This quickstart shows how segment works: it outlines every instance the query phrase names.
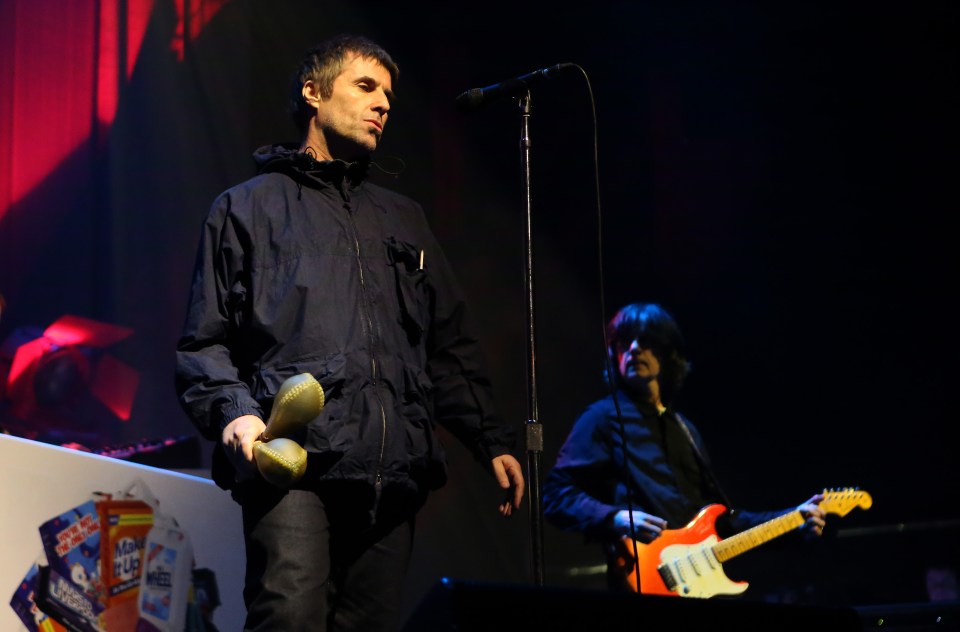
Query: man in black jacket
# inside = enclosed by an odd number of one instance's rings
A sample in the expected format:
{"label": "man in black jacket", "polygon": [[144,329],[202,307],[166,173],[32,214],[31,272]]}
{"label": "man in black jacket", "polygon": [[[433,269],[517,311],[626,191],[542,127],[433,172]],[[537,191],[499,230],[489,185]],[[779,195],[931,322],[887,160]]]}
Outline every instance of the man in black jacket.
{"label": "man in black jacket", "polygon": [[[265,147],[255,154],[260,174],[218,196],[204,223],[185,326],[177,350],[177,388],[181,403],[202,434],[215,442],[213,474],[218,484],[231,490],[243,509],[247,567],[244,596],[248,611],[246,629],[321,630],[386,630],[395,625],[412,544],[414,517],[429,492],[445,483],[447,465],[433,425],[439,422],[467,445],[508,494],[499,511],[507,516],[520,506],[524,485],[521,464],[510,454],[515,434],[495,417],[490,387],[462,297],[449,266],[416,202],[366,181],[367,169],[387,121],[398,67],[383,49],[363,37],[341,36],[324,42],[305,56],[292,81],[291,105],[303,139],[298,145]],[[303,372],[313,375],[325,389],[326,405],[303,433],[308,462],[306,475],[290,491],[271,486],[258,476],[252,452],[282,381]]]}
{"label": "man in black jacket", "polygon": [[817,494],[795,508],[786,511],[756,512],[734,510],[713,474],[701,436],[695,426],[674,409],[674,401],[690,368],[683,354],[683,337],[673,317],[657,303],[635,303],[621,308],[607,326],[607,339],[614,389],[611,395],[590,405],[575,422],[543,487],[545,517],[562,530],[584,533],[588,539],[601,543],[608,555],[608,586],[614,590],[633,590],[631,568],[619,563],[625,553],[632,558],[632,553],[621,548],[624,536],[630,535],[640,543],[651,543],[663,530],[684,528],[707,504],[719,503],[731,510],[717,526],[725,536],[757,525],[798,508],[806,519],[802,530],[817,535],[822,534],[825,513],[818,505],[823,495]]}

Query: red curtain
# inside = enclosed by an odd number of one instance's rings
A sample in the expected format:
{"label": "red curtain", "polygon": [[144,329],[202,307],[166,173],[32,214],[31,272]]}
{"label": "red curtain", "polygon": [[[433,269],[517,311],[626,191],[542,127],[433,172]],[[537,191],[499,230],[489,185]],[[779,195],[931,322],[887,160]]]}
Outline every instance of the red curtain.
{"label": "red curtain", "polygon": [[[77,200],[61,201],[51,192],[70,191],[73,198],[90,193],[90,214],[98,204],[92,191],[98,176],[95,168],[124,89],[132,77],[155,4],[154,0],[80,0],[52,3],[29,0],[0,0],[0,105],[0,294],[16,295],[25,276],[45,250],[49,234],[57,230],[69,209],[76,209]],[[187,46],[229,0],[174,0],[177,26],[169,47],[182,62]]]}
{"label": "red curtain", "polygon": [[4,94],[0,114],[0,168],[0,221],[16,203],[41,183],[64,158],[90,140],[91,122],[97,102],[97,71],[96,56],[98,27],[97,2],[44,3],[25,0],[4,0],[0,23],[0,39],[4,47],[0,94]]}
{"label": "red curtain", "polygon": [[[166,55],[176,67],[225,0],[178,0],[170,5],[149,0],[78,0],[53,3],[30,0],[0,0],[0,127],[0,296],[5,302],[0,343],[14,327],[45,327],[68,312],[112,322],[123,319],[109,297],[126,290],[119,285],[119,271],[130,267],[119,260],[126,237],[114,220],[130,211],[115,208],[124,186],[114,165],[131,161],[130,156],[119,154],[110,132],[134,138],[144,131],[135,123],[115,121],[124,108],[137,108],[133,81],[148,32],[162,34],[153,42],[152,57]],[[120,418],[129,418],[129,406],[124,406]],[[148,54],[140,67],[150,71]]]}

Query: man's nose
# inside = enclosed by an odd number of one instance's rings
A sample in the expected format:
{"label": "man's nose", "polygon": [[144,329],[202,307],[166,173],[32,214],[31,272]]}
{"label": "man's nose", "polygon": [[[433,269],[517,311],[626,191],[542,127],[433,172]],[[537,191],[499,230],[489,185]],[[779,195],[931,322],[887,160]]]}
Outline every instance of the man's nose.
{"label": "man's nose", "polygon": [[629,352],[638,353],[642,351],[646,347],[637,339],[632,340],[628,349]]}
{"label": "man's nose", "polygon": [[390,108],[390,103],[389,99],[385,93],[381,90],[378,95],[379,97],[374,104],[372,109],[382,115],[386,115]]}

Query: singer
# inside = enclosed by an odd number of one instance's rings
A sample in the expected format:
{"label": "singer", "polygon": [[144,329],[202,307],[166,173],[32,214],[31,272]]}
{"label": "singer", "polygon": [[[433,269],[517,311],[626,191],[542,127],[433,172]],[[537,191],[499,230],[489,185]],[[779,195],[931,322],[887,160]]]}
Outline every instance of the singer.
{"label": "singer", "polygon": [[[505,492],[498,511],[507,517],[519,508],[524,489],[523,469],[512,454],[516,431],[497,420],[489,379],[461,292],[418,202],[368,182],[366,176],[389,117],[399,68],[384,50],[364,37],[344,35],[324,42],[306,54],[292,79],[290,103],[300,142],[263,147],[254,153],[258,175],[225,191],[215,200],[203,224],[185,324],[177,346],[176,387],[181,404],[204,437],[214,442],[213,478],[242,506],[247,565],[244,594],[248,630],[395,630],[413,539],[414,518],[428,494],[446,483],[446,459],[433,427],[439,422],[466,444]],[[307,474],[288,491],[264,482],[253,465],[253,446],[264,430],[264,417],[285,378],[308,372],[321,383],[327,402],[299,439],[308,453]]]}
{"label": "singer", "polygon": [[[576,421],[543,487],[545,517],[562,530],[581,532],[602,545],[608,557],[608,587],[615,591],[631,590],[629,570],[619,563],[624,535],[643,543],[653,542],[664,529],[682,529],[706,504],[717,503],[733,509],[714,476],[700,435],[695,426],[675,409],[675,400],[690,369],[683,350],[683,337],[673,317],[658,304],[636,303],[621,308],[608,324],[606,338],[615,392],[589,406]],[[817,504],[823,497],[818,494],[796,507],[785,511],[765,512],[729,511],[718,525],[723,534],[740,531],[798,508],[806,518],[801,530],[820,535],[824,525],[824,512]]]}

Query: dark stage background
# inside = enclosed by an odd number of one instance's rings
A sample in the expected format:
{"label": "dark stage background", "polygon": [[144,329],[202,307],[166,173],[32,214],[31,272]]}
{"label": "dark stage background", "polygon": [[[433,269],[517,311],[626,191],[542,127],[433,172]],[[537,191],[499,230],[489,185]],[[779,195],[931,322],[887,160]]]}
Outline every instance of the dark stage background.
{"label": "dark stage background", "polygon": [[[825,487],[858,486],[874,495],[874,508],[831,520],[823,541],[803,546],[776,543],[733,562],[728,574],[753,583],[747,598],[850,604],[923,601],[926,565],[957,564],[958,497],[951,388],[956,377],[956,190],[958,8],[955,3],[805,3],[774,7],[748,3],[594,3],[588,7],[524,7],[522,3],[448,3],[427,11],[393,3],[113,0],[85,4],[1,0],[0,13],[0,290],[6,302],[0,323],[1,337],[70,314],[134,329],[108,352],[140,373],[130,420],[98,422],[92,441],[109,444],[194,434],[172,392],[173,359],[202,217],[217,193],[254,173],[250,155],[256,147],[295,136],[283,108],[288,71],[306,47],[340,30],[365,33],[388,48],[401,66],[398,97],[379,155],[376,180],[423,201],[480,321],[503,417],[521,431],[527,415],[520,114],[508,100],[465,116],[452,107],[459,93],[561,62],[576,62],[588,75],[596,102],[600,162],[594,164],[590,93],[582,73],[571,72],[535,86],[531,122],[539,417],[545,432],[544,475],[580,410],[603,393],[601,323],[624,302],[654,299],[672,310],[686,333],[694,369],[680,406],[701,428],[728,494],[746,508],[776,508],[796,504]],[[452,482],[432,497],[419,522],[417,549],[407,588],[411,608],[440,576],[531,583],[529,516],[500,521],[492,484],[461,448],[449,440]],[[598,550],[547,525],[544,532],[547,584],[588,587],[603,585]],[[594,169],[599,173],[602,243],[595,190]]]}

